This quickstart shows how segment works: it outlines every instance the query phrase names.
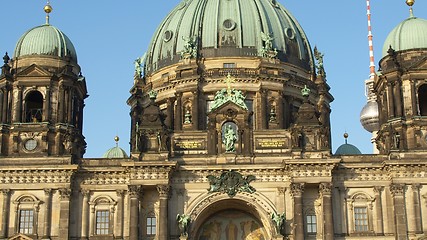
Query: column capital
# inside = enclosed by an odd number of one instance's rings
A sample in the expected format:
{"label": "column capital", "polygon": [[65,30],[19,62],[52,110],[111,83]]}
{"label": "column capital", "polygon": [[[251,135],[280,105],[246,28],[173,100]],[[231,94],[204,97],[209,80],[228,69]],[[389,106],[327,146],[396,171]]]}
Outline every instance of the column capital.
{"label": "column capital", "polygon": [[383,187],[381,186],[375,186],[374,185],[373,190],[376,195],[380,195],[383,189]]}
{"label": "column capital", "polygon": [[170,186],[168,185],[157,185],[157,190],[159,194],[160,197],[167,198],[169,194]]}
{"label": "column capital", "polygon": [[332,183],[328,183],[330,182],[326,183],[320,183],[319,186],[319,193],[323,195],[331,195],[332,191]]}
{"label": "column capital", "polygon": [[121,189],[117,190],[116,191],[117,197],[121,197],[122,198],[124,194],[125,191]]}
{"label": "column capital", "polygon": [[294,197],[298,195],[301,196],[304,190],[305,183],[292,183],[290,187],[291,193],[293,197],[294,195]]}
{"label": "column capital", "polygon": [[405,189],[405,185],[403,184],[391,184],[390,187],[390,191],[394,197],[397,196],[404,196]]}
{"label": "column capital", "polygon": [[10,189],[1,189],[1,192],[3,196],[8,196],[11,191]]}
{"label": "column capital", "polygon": [[284,187],[278,187],[277,189],[279,194],[282,195],[284,195],[285,194],[287,189]]}
{"label": "column capital", "polygon": [[139,198],[142,194],[142,187],[139,185],[132,185],[128,186],[128,193],[130,198]]}
{"label": "column capital", "polygon": [[60,200],[69,200],[71,195],[71,189],[64,188],[60,188],[62,189],[59,189],[60,196]]}
{"label": "column capital", "polygon": [[81,189],[80,192],[83,196],[84,197],[89,197],[90,195],[90,190],[86,189]]}
{"label": "column capital", "polygon": [[421,185],[418,183],[414,183],[412,184],[411,185],[411,189],[416,192],[420,190],[419,189],[421,188]]}
{"label": "column capital", "polygon": [[45,196],[49,196],[48,197],[52,194],[53,190],[49,188],[45,188],[43,189]]}

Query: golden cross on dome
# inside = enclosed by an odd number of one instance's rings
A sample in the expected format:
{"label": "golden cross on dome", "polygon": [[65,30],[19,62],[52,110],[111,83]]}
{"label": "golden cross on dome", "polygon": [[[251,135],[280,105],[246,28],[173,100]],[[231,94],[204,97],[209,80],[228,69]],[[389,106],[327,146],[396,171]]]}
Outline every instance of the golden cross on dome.
{"label": "golden cross on dome", "polygon": [[231,93],[231,83],[234,83],[235,81],[234,77],[233,79],[232,77],[229,72],[225,80],[225,82],[227,85],[227,92],[230,97]]}

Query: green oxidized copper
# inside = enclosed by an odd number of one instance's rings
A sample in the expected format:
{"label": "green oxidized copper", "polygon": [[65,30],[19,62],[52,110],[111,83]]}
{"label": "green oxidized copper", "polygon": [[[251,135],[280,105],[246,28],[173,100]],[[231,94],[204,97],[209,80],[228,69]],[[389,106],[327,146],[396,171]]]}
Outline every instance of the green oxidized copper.
{"label": "green oxidized copper", "polygon": [[237,136],[235,130],[230,126],[232,125],[227,125],[225,129],[223,142],[225,146],[226,150],[226,152],[231,153],[229,152],[234,152],[236,151],[235,147],[235,143],[237,139]]}
{"label": "green oxidized copper", "polygon": [[152,99],[156,99],[157,95],[157,92],[153,90],[152,90],[148,92],[148,94],[151,100]]}
{"label": "green oxidized copper", "polygon": [[302,96],[304,97],[308,97],[310,94],[311,90],[305,85],[303,89],[301,91]]}
{"label": "green oxidized copper", "polygon": [[273,212],[271,216],[271,218],[273,222],[275,225],[276,229],[278,233],[282,234],[285,221],[286,221],[286,216],[284,211],[282,214]]}
{"label": "green oxidized copper", "polygon": [[210,188],[208,189],[209,193],[219,192],[228,194],[229,197],[233,197],[239,192],[253,193],[257,190],[248,184],[256,179],[254,175],[249,175],[246,177],[242,176],[240,173],[232,170],[222,173],[220,177],[218,177],[211,175],[207,176],[210,184]]}
{"label": "green oxidized copper", "polygon": [[233,79],[229,73],[224,81],[227,85],[227,89],[223,89],[215,93],[214,101],[210,111],[211,112],[217,109],[227,102],[230,101],[234,103],[243,109],[248,110],[248,109],[245,103],[245,98],[246,98],[240,90],[238,90],[231,88],[231,84],[235,81],[234,77]]}

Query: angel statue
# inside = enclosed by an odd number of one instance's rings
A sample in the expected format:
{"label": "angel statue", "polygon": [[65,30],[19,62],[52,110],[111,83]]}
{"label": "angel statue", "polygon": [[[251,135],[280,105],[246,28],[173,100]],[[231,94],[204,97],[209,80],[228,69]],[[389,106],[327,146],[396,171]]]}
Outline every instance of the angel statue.
{"label": "angel statue", "polygon": [[190,221],[190,217],[188,215],[182,214],[177,214],[177,215],[176,219],[178,224],[181,236],[188,236],[188,229]]}
{"label": "angel statue", "polygon": [[282,232],[286,218],[285,212],[284,212],[281,214],[280,214],[273,212],[271,216],[271,218],[274,223],[276,227],[277,232],[280,234],[282,234]]}

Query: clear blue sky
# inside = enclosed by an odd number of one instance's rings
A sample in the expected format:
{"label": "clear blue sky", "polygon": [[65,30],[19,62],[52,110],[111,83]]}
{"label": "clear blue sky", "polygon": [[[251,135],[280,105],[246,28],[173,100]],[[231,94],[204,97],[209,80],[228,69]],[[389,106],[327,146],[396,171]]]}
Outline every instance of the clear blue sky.
{"label": "clear blue sky", "polygon": [[[130,125],[129,108],[126,103],[133,82],[134,60],[145,52],[156,28],[163,19],[181,0],[159,0],[155,1],[141,0],[118,1],[106,0],[80,0],[66,1],[50,0],[54,10],[51,16],[51,24],[62,30],[72,41],[77,51],[79,63],[87,80],[89,96],[85,103],[84,132],[88,145],[85,157],[101,157],[106,150],[114,146],[114,135],[120,135],[120,146],[129,152],[129,139]],[[335,0],[277,0],[295,16],[306,32],[312,47],[317,46],[325,55],[325,66],[331,91],[336,100],[332,104],[332,121],[333,151],[344,142],[342,135],[346,131],[350,134],[349,142],[359,147],[363,153],[371,153],[370,134],[361,127],[359,120],[359,114],[366,101],[364,94],[364,80],[369,76],[369,62],[367,34],[366,0],[339,1]],[[2,28],[0,39],[0,52],[2,56],[7,51],[12,55],[16,42],[23,33],[33,27],[43,24],[45,20],[43,9],[45,2],[40,0],[14,0],[1,2]],[[380,61],[382,45],[388,33],[400,22],[410,15],[404,0],[371,0],[376,64]],[[414,9],[415,16],[427,19],[427,1],[417,0]]]}

